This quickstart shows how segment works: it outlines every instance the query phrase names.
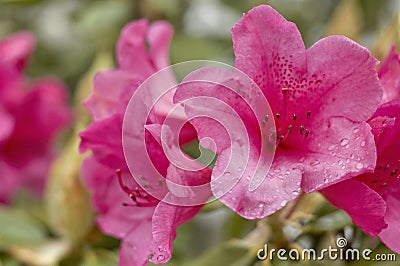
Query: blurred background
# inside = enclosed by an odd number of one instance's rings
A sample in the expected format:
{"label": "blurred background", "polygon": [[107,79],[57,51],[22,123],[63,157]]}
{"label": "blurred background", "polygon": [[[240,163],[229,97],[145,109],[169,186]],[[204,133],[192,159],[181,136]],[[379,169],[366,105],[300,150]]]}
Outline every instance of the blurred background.
{"label": "blurred background", "polygon": [[[370,49],[374,56],[382,60],[392,43],[399,44],[400,0],[274,0],[269,1],[253,0],[60,0],[0,0],[0,38],[22,30],[32,31],[37,39],[37,46],[27,70],[27,75],[31,78],[42,76],[55,76],[64,81],[76,101],[70,103],[78,106],[84,95],[89,95],[91,88],[91,78],[94,72],[107,68],[112,68],[115,45],[121,29],[129,21],[140,18],[147,18],[151,21],[165,19],[174,26],[175,31],[170,50],[171,63],[197,59],[210,59],[230,64],[234,63],[230,29],[241,17],[243,13],[260,4],[269,4],[289,20],[297,23],[307,47],[326,35],[340,34],[345,35]],[[368,247],[386,253],[392,253],[376,239],[368,237],[353,225],[346,214],[331,207],[318,195],[308,195],[302,201],[301,212],[295,213],[283,226],[280,219],[282,212],[261,221],[246,221],[217,203],[208,204],[202,213],[193,220],[179,228],[173,258],[168,265],[237,265],[266,265],[271,262],[258,262],[255,253],[268,241],[282,247],[325,247],[334,242],[337,235],[344,235],[357,247]],[[20,225],[19,239],[0,239],[0,265],[78,265],[116,265],[119,241],[102,235],[92,224],[93,217],[89,215],[88,230],[81,232],[73,247],[65,248],[56,233],[47,227],[62,226],[42,218],[42,201],[23,209],[33,217],[21,213],[20,219],[29,221]],[[376,265],[378,262],[334,262],[330,261],[335,265]],[[38,251],[32,248],[37,238],[51,244]],[[0,227],[11,221],[0,215]],[[77,150],[71,149],[68,158],[78,157]],[[79,116],[85,116],[84,111],[79,110],[77,119],[85,123]],[[51,258],[44,261],[34,256],[47,256]],[[272,262],[272,265],[286,265],[288,262]],[[384,262],[379,265],[400,265],[395,263]],[[61,240],[72,235],[61,233]],[[36,219],[31,224],[29,219]],[[44,238],[36,237],[43,234]],[[74,169],[79,169],[78,163]]]}

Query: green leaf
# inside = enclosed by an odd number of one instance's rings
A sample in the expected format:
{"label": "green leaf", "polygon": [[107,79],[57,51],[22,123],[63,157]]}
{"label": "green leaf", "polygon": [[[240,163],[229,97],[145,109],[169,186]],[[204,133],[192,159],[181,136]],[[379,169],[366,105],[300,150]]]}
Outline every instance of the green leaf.
{"label": "green leaf", "polygon": [[11,245],[25,244],[36,243],[41,241],[46,238],[46,230],[42,224],[33,217],[27,213],[21,210],[3,207],[0,207],[0,246],[4,246],[7,247]]}
{"label": "green leaf", "polygon": [[305,227],[305,231],[306,231],[314,233],[319,233],[331,231],[339,230],[343,228],[348,225],[352,225],[352,221],[348,214],[341,210],[339,210],[323,216],[319,218]]}
{"label": "green leaf", "polygon": [[251,264],[255,257],[250,251],[250,250],[237,243],[237,241],[231,240],[211,249],[203,255],[198,258],[191,261],[183,264],[185,266],[201,266],[205,265],[210,266],[216,266],[225,265],[240,266],[251,265]]}

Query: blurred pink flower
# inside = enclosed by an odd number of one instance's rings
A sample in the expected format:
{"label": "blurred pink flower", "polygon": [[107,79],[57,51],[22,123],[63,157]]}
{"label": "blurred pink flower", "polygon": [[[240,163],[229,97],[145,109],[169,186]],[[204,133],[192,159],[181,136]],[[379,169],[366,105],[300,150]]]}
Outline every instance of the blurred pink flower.
{"label": "blurred pink flower", "polygon": [[11,36],[0,41],[0,174],[1,178],[0,203],[9,203],[16,192],[22,189],[26,189],[40,196],[43,191],[50,164],[55,154],[54,139],[61,130],[71,122],[71,111],[68,105],[67,89],[59,81],[51,79],[39,79],[27,84],[22,71],[34,47],[34,37],[29,33],[25,32]]}
{"label": "blurred pink flower", "polygon": [[[80,151],[92,150],[93,155],[84,161],[82,168],[82,172],[86,184],[92,194],[92,202],[94,207],[98,212],[97,222],[102,231],[122,240],[119,258],[119,265],[144,265],[150,261],[157,264],[166,262],[171,258],[172,244],[176,234],[176,228],[196,215],[202,206],[184,207],[171,205],[149,195],[134,179],[131,175],[124,157],[122,142],[122,131],[123,119],[129,100],[140,84],[151,75],[169,65],[168,50],[172,32],[171,26],[164,22],[155,22],[149,26],[147,20],[140,20],[128,24],[123,30],[117,45],[117,69],[101,72],[96,75],[94,82],[94,92],[84,103],[93,115],[94,121],[86,130],[80,133],[82,141]],[[210,174],[207,170],[199,172],[186,172],[177,168],[168,161],[160,144],[160,127],[172,104],[172,93],[167,100],[156,105],[147,122],[145,135],[147,150],[154,165],[162,176],[170,180],[187,180],[186,183],[208,183]],[[146,190],[158,189],[166,196],[171,196],[164,180],[149,175],[141,178],[146,180]],[[188,123],[180,136],[182,143],[196,139],[196,132]]]}
{"label": "blurred pink flower", "polygon": [[377,162],[374,172],[360,175],[353,179],[345,181],[322,190],[322,194],[335,206],[344,210],[350,215],[354,222],[360,226],[367,233],[373,235],[378,235],[385,244],[395,252],[400,253],[400,245],[398,240],[400,236],[400,215],[398,208],[400,205],[400,158],[399,154],[400,142],[400,58],[393,47],[380,68],[378,73],[384,88],[384,98],[381,105],[373,116],[369,121],[374,135],[377,148]]}
{"label": "blurred pink flower", "polygon": [[[232,28],[234,51],[236,58],[235,67],[247,74],[259,86],[271,107],[274,117],[266,117],[262,124],[275,119],[276,131],[269,131],[265,128],[260,128],[258,122],[246,116],[248,108],[241,103],[240,97],[232,96],[220,86],[205,86],[198,88],[187,86],[178,89],[174,99],[178,102],[202,94],[223,100],[232,106],[241,117],[246,128],[248,136],[238,136],[235,129],[227,133],[225,128],[207,118],[202,117],[194,118],[204,112],[205,106],[185,104],[185,110],[196,130],[200,139],[208,137],[216,142],[218,157],[212,176],[213,181],[218,177],[237,179],[237,173],[231,171],[221,172],[232,158],[238,161],[246,160],[245,152],[250,150],[247,168],[242,177],[230,191],[222,196],[217,193],[225,189],[226,182],[211,183],[214,195],[229,207],[245,218],[253,219],[267,216],[282,208],[290,200],[295,199],[301,190],[309,193],[361,174],[374,171],[376,161],[376,150],[371,129],[366,121],[373,115],[382,97],[382,90],[375,69],[377,62],[366,49],[343,36],[333,36],[322,39],[306,50],[296,25],[287,21],[271,7],[262,5],[251,10]],[[254,190],[250,189],[249,185],[260,156],[262,138],[276,145],[275,158],[267,175],[255,176],[256,179],[264,181]],[[213,76],[212,80],[219,80],[220,84],[231,84],[239,81],[225,72],[212,69],[203,69],[192,75],[194,80],[196,75]],[[232,145],[229,141],[232,136],[237,139],[250,137],[250,147],[241,147],[241,152],[229,155]],[[250,86],[242,85],[243,95],[248,95],[249,105],[257,107],[256,91]],[[228,111],[211,104],[206,107],[222,117],[229,117]],[[235,141],[239,146],[245,141]]]}

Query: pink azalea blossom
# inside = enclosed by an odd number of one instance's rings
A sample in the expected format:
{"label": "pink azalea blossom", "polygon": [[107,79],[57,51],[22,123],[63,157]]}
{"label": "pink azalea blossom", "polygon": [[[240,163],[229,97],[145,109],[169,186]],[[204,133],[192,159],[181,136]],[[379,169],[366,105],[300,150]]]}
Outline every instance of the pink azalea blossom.
{"label": "pink azalea blossom", "polygon": [[[376,161],[376,151],[371,128],[366,121],[373,115],[382,97],[382,89],[374,69],[377,62],[366,49],[343,36],[333,36],[322,39],[306,50],[296,25],[287,21],[271,7],[262,5],[250,10],[232,29],[234,51],[236,58],[235,67],[249,76],[259,87],[270,104],[273,117],[267,116],[264,121],[258,117],[251,116],[251,108],[262,108],[254,86],[244,84],[240,77],[217,69],[209,68],[202,69],[186,77],[185,82],[210,79],[222,85],[208,85],[192,83],[183,84],[178,88],[174,100],[183,103],[187,114],[198,133],[199,139],[210,138],[216,142],[218,158],[211,179],[216,182],[211,183],[213,194],[229,207],[245,218],[253,219],[267,216],[282,208],[289,201],[297,197],[301,190],[309,193],[361,174],[374,171]],[[230,105],[242,119],[247,132],[244,136],[238,133],[239,128],[232,112],[217,104],[209,104],[205,106],[184,102],[192,97],[200,96],[214,97]],[[272,145],[276,145],[275,156],[269,171],[256,171],[269,161],[262,151]],[[225,171],[229,160],[247,161],[247,166],[241,176],[236,171]],[[200,117],[205,111],[217,117],[230,121],[231,132],[208,117]],[[229,86],[237,87],[248,103],[243,104],[243,100],[224,87]],[[230,179],[238,181],[230,190],[226,191],[226,184]],[[264,124],[275,122],[276,130],[270,131]],[[253,189],[250,180],[264,180]],[[261,147],[262,139],[266,140],[267,145]],[[243,146],[248,137],[250,146]],[[220,191],[230,192],[221,195]]]}
{"label": "pink azalea blossom", "polygon": [[[124,157],[122,141],[122,131],[123,119],[129,100],[140,84],[150,76],[159,70],[169,65],[168,50],[172,32],[171,26],[164,22],[155,22],[149,26],[147,20],[140,20],[128,24],[123,30],[117,45],[117,61],[118,65],[116,69],[97,73],[94,82],[94,92],[84,103],[93,115],[94,121],[86,130],[80,133],[82,141],[80,147],[81,151],[91,150],[93,155],[84,161],[82,168],[82,173],[87,186],[91,192],[93,205],[98,212],[97,222],[102,231],[122,240],[119,258],[119,265],[146,265],[148,261],[155,263],[165,263],[171,258],[172,250],[172,243],[176,234],[175,230],[181,224],[189,220],[198,213],[202,206],[184,207],[168,204],[150,195],[133,178]],[[186,184],[208,183],[210,174],[208,170],[197,172],[186,172],[177,168],[169,162],[163,152],[161,144],[161,124],[169,111],[173,106],[171,93],[168,97],[156,105],[147,122],[145,135],[147,151],[155,167],[164,178],[171,180],[185,180]],[[149,174],[144,176],[147,191],[156,189],[167,197],[173,197],[166,186],[165,181]],[[183,129],[181,136],[181,142],[187,142],[196,138],[196,133],[192,127],[188,126]],[[138,151],[127,151],[134,154]]]}
{"label": "pink azalea blossom", "polygon": [[68,125],[71,120],[71,111],[68,107],[67,89],[57,80],[41,78],[30,83],[26,82],[24,75],[22,71],[34,47],[34,40],[32,34],[24,32],[11,36],[0,41],[0,174],[1,178],[0,203],[9,203],[18,190],[26,189],[39,196],[43,191],[50,164],[55,154],[54,139],[60,131]]}
{"label": "pink azalea blossom", "polygon": [[384,88],[384,93],[383,102],[369,122],[372,128],[375,138],[377,149],[377,162],[374,172],[363,174],[322,190],[322,194],[335,206],[344,210],[352,217],[353,221],[357,224],[367,233],[378,236],[385,244],[395,252],[400,253],[400,245],[398,240],[400,236],[400,214],[397,207],[400,206],[400,159],[398,151],[400,147],[400,58],[393,47],[388,56],[380,68],[378,73]]}

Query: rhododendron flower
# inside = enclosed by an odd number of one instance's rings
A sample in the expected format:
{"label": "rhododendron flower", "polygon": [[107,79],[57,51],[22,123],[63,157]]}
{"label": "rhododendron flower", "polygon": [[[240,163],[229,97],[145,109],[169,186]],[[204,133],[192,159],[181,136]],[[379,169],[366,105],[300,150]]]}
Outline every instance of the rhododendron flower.
{"label": "rhododendron flower", "polygon": [[384,96],[382,104],[373,116],[369,121],[374,134],[377,148],[377,162],[374,172],[363,174],[322,190],[322,194],[335,206],[344,210],[352,217],[353,221],[357,224],[367,233],[374,235],[378,235],[383,242],[395,252],[400,253],[400,244],[398,240],[400,236],[400,215],[398,208],[400,205],[400,157],[398,152],[400,147],[400,59],[393,47],[385,61],[383,63],[378,73],[384,88]]}
{"label": "rhododendron flower", "polygon": [[[84,161],[82,171],[85,181],[92,194],[93,206],[98,212],[97,222],[102,231],[122,240],[119,258],[119,265],[145,265],[149,261],[156,263],[165,263],[170,259],[172,251],[172,242],[175,237],[175,228],[187,221],[197,214],[201,206],[184,207],[172,205],[162,201],[152,196],[147,192],[155,189],[167,197],[173,197],[167,187],[164,180],[150,174],[139,177],[145,181],[147,187],[141,187],[131,174],[124,156],[122,141],[122,128],[124,115],[127,108],[128,101],[141,83],[151,75],[163,68],[168,66],[168,49],[173,30],[170,25],[164,22],[155,22],[150,27],[145,19],[129,23],[123,30],[117,45],[117,69],[101,72],[96,75],[94,82],[94,91],[90,98],[86,100],[85,104],[93,116],[94,122],[84,131],[80,133],[82,141],[80,147],[81,151],[91,150],[93,155]],[[209,182],[210,174],[208,170],[196,172],[187,172],[177,168],[169,162],[163,152],[161,144],[161,126],[168,112],[173,106],[171,92],[155,106],[146,124],[145,140],[148,153],[155,167],[162,176],[170,180],[186,180],[186,183],[195,185]],[[195,139],[196,134],[193,128],[187,126],[182,130],[181,139],[182,143]],[[125,152],[136,152],[129,150]]]}
{"label": "rhododendron flower", "polygon": [[71,119],[71,111],[68,107],[67,90],[59,81],[51,79],[39,79],[29,83],[24,78],[23,69],[34,47],[34,40],[31,34],[26,32],[13,35],[0,41],[0,177],[1,181],[0,192],[0,203],[9,203],[18,190],[25,189],[39,196],[42,194],[50,164],[55,154],[54,139],[61,130],[67,126]]}
{"label": "rhododendron flower", "polygon": [[[242,86],[243,94],[248,95],[248,105],[244,105],[240,97],[233,97],[221,86],[199,86],[195,83],[184,84],[178,88],[174,99],[178,102],[183,102],[191,97],[204,95],[222,100],[230,105],[242,118],[247,131],[247,136],[239,136],[234,132],[226,132],[225,128],[205,117],[200,117],[205,107],[184,102],[186,112],[197,131],[199,139],[210,138],[216,142],[218,158],[211,179],[223,176],[224,180],[237,179],[237,172],[223,170],[229,159],[246,160],[245,153],[249,150],[248,164],[242,176],[228,192],[221,196],[219,192],[225,189],[226,182],[211,182],[213,194],[229,207],[242,216],[250,219],[261,218],[273,213],[297,196],[301,190],[309,193],[361,174],[373,171],[376,163],[376,151],[371,128],[366,121],[373,115],[382,97],[382,89],[375,71],[377,60],[371,57],[367,49],[342,36],[333,36],[322,39],[306,50],[296,25],[287,21],[282,16],[269,6],[259,6],[249,11],[232,29],[234,51],[236,58],[235,67],[249,76],[259,87],[271,106],[273,117],[267,115],[264,121],[247,119],[248,107],[257,107],[254,86]],[[234,73],[230,76],[225,72],[210,68],[200,70],[187,77],[184,81],[199,80],[203,76],[211,76],[222,84],[231,84],[238,81]],[[270,171],[260,176],[257,165],[263,165],[263,149],[275,145],[275,155]],[[237,139],[234,143],[240,146],[244,141],[248,137],[250,146],[237,149],[241,152],[231,153],[230,135]],[[206,106],[221,117],[231,116],[228,111],[211,105]],[[264,125],[275,119],[275,130],[270,130]],[[252,187],[251,180],[263,180],[259,185]],[[267,145],[261,147],[261,139],[266,140]]]}

